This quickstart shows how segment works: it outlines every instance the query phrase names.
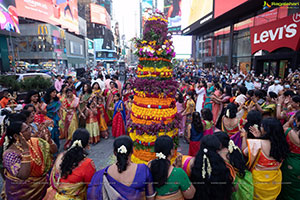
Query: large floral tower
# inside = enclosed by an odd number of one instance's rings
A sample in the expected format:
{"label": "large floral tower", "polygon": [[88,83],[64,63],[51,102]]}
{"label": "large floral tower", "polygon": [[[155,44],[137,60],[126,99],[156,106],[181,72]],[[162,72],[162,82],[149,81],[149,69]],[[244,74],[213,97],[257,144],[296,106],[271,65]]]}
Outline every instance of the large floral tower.
{"label": "large floral tower", "polygon": [[[171,36],[168,32],[168,23],[162,13],[154,13],[146,22],[144,26],[143,35],[142,39],[136,39],[136,53],[139,58],[139,63],[137,69],[137,78],[135,79],[133,84],[135,91],[134,101],[128,125],[128,131],[130,136],[134,142],[134,151],[131,160],[136,163],[146,163],[155,158],[154,147],[154,143],[158,136],[167,135],[173,138],[177,150],[178,142],[178,118],[175,99],[176,90],[179,84],[173,78],[173,66],[171,62],[172,59],[175,55],[174,49],[172,45]],[[178,151],[174,151],[176,152],[173,158],[174,159]]]}

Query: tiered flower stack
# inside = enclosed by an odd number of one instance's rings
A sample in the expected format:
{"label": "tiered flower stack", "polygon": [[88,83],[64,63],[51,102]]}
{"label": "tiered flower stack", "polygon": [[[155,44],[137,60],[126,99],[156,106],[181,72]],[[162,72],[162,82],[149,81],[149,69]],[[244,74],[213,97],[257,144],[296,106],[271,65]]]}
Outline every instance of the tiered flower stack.
{"label": "tiered flower stack", "polygon": [[173,162],[177,154],[178,136],[179,118],[177,114],[175,96],[178,83],[173,78],[173,66],[171,62],[172,59],[175,55],[174,49],[172,45],[171,36],[168,32],[168,23],[163,14],[161,13],[154,13],[146,22],[144,26],[143,37],[142,39],[136,39],[136,54],[139,58],[139,63],[137,69],[137,77],[133,84],[135,92],[134,101],[128,125],[128,131],[130,136],[134,142],[134,151],[131,160],[136,163],[146,163],[156,158],[154,151],[154,144],[158,136],[167,135],[173,138],[176,150],[172,160]]}

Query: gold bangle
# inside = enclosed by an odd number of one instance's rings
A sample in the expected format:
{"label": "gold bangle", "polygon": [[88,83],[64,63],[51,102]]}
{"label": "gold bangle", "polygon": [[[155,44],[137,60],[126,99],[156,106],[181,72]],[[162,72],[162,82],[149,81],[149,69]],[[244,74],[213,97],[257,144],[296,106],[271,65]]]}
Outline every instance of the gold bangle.
{"label": "gold bangle", "polygon": [[23,154],[20,156],[25,157],[31,157],[31,155],[29,154]]}
{"label": "gold bangle", "polygon": [[21,161],[21,164],[31,163],[31,161]]}

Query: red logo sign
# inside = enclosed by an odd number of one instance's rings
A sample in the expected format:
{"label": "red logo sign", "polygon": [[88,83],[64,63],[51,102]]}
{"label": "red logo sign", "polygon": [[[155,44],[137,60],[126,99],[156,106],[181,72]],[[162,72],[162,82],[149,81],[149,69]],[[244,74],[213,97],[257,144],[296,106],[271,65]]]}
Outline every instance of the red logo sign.
{"label": "red logo sign", "polygon": [[296,13],[292,15],[279,20],[251,28],[250,30],[251,36],[251,50],[252,54],[260,50],[265,50],[271,52],[277,49],[282,47],[286,47],[290,48],[294,50],[298,50],[300,46],[300,13]]}

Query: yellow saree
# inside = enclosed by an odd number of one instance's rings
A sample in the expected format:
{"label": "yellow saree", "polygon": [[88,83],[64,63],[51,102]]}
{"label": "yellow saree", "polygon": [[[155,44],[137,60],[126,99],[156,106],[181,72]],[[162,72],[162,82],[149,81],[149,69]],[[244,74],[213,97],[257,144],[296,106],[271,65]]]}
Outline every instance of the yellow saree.
{"label": "yellow saree", "polygon": [[248,166],[252,173],[254,189],[254,200],[273,200],[277,198],[281,191],[282,175],[280,168],[280,164],[276,161],[265,156],[261,150],[262,145],[261,140],[257,139],[247,139],[248,151]]}

